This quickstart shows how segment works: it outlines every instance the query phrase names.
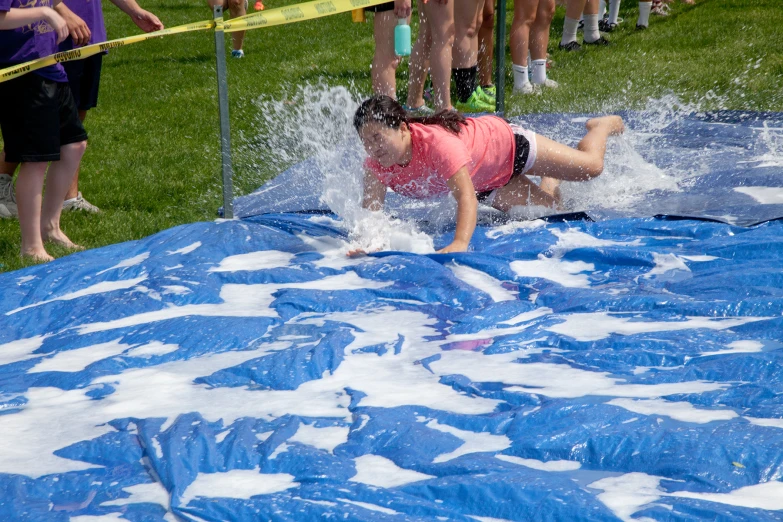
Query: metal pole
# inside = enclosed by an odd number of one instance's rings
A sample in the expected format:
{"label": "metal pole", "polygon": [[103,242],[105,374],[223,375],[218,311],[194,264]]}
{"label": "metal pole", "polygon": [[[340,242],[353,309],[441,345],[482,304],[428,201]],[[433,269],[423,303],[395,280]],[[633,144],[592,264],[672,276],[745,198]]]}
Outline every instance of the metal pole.
{"label": "metal pole", "polygon": [[223,6],[214,6],[213,11],[216,24],[215,33],[216,67],[218,86],[218,96],[220,127],[223,194],[223,217],[227,219],[233,219],[233,172],[230,142],[230,126],[228,96],[226,59],[225,52],[225,34],[223,30]]}
{"label": "metal pole", "polygon": [[502,117],[505,112],[504,96],[505,80],[505,54],[506,32],[506,0],[498,0],[497,14],[496,19],[497,24],[495,48],[495,59],[496,113]]}

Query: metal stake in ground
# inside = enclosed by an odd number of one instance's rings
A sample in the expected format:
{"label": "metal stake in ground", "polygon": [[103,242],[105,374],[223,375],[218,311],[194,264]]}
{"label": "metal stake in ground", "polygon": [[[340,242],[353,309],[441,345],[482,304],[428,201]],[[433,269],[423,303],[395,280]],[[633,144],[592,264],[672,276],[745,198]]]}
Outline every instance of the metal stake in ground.
{"label": "metal stake in ground", "polygon": [[504,102],[505,72],[506,22],[506,0],[498,0],[496,23],[495,62],[496,107],[495,111],[498,115],[503,116],[505,111]]}
{"label": "metal stake in ground", "polygon": [[223,218],[233,219],[233,172],[230,142],[230,125],[227,86],[227,74],[225,50],[225,34],[223,30],[223,15],[222,6],[214,6],[213,11],[216,25],[215,30],[216,67],[218,86],[218,100],[220,124],[223,194]]}

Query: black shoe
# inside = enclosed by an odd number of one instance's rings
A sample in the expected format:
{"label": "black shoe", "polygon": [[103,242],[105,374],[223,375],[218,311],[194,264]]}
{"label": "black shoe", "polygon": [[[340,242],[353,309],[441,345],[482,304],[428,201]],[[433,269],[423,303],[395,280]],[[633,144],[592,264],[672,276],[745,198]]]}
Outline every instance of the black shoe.
{"label": "black shoe", "polygon": [[612,32],[615,28],[619,27],[617,23],[609,23],[608,19],[602,19],[601,21],[600,19],[598,26],[600,31],[605,32]]}
{"label": "black shoe", "polygon": [[648,29],[648,26],[644,25],[641,25],[637,24],[636,27],[637,30],[644,30]]}
{"label": "black shoe", "polygon": [[579,51],[583,48],[582,47],[578,42],[574,41],[565,44],[560,43],[558,46],[559,49],[567,51]]}
{"label": "black shoe", "polygon": [[607,46],[611,45],[611,42],[603,37],[604,36],[600,36],[599,39],[596,40],[592,42],[584,41],[583,44],[586,45],[603,46]]}

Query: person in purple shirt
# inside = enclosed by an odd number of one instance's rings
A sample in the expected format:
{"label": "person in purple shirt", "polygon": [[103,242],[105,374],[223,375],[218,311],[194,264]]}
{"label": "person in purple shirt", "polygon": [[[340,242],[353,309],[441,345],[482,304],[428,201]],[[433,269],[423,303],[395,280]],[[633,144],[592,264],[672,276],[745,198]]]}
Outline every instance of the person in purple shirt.
{"label": "person in purple shirt", "polygon": [[[53,8],[65,20],[69,36],[59,44],[57,51],[67,51],[74,48],[106,41],[107,37],[100,0],[63,0]],[[62,63],[73,96],[77,105],[79,118],[83,123],[88,110],[97,106],[102,60],[102,53],[85,59]],[[133,0],[110,0],[119,8],[129,16],[139,28],[146,32],[150,32],[163,29],[163,25],[155,15],[143,9]],[[16,207],[10,187],[11,178],[17,166],[16,163],[5,161],[0,155],[0,217],[11,217],[17,214],[14,211]],[[99,208],[85,200],[78,188],[79,168],[65,197],[63,211],[80,210],[90,212],[99,212]]]}
{"label": "person in purple shirt", "polygon": [[[44,241],[51,241],[69,248],[79,248],[60,230],[60,218],[62,203],[86,147],[87,135],[78,117],[76,106],[62,64],[56,64],[0,83],[0,130],[4,141],[5,161],[21,163],[16,188],[17,209],[21,231],[21,254],[37,262],[53,260],[44,247]],[[0,0],[0,68],[16,65],[57,52],[57,44],[64,40],[68,34],[66,21],[51,8],[51,0]],[[46,179],[46,195],[42,197],[44,179]]]}

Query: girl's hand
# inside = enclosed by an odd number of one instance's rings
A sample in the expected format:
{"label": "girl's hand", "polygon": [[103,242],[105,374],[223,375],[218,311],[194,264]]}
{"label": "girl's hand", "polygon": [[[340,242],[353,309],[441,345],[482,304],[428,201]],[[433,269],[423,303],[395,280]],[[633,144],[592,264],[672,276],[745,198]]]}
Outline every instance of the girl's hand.
{"label": "girl's hand", "polygon": [[437,251],[437,253],[444,254],[448,253],[463,252],[467,251],[469,245],[463,241],[455,240],[450,244],[442,249]]}
{"label": "girl's hand", "polygon": [[69,35],[68,25],[64,19],[53,9],[45,6],[45,12],[44,19],[54,30],[56,34],[56,43],[58,44],[64,41]]}
{"label": "girl's hand", "polygon": [[395,0],[394,5],[395,5],[394,10],[395,16],[398,18],[408,18],[411,14],[412,9],[411,6],[411,0]]}

